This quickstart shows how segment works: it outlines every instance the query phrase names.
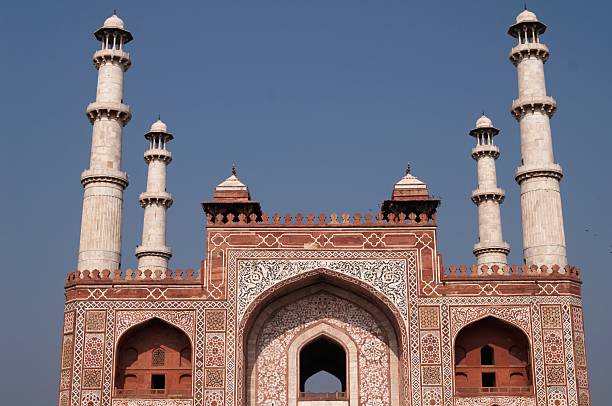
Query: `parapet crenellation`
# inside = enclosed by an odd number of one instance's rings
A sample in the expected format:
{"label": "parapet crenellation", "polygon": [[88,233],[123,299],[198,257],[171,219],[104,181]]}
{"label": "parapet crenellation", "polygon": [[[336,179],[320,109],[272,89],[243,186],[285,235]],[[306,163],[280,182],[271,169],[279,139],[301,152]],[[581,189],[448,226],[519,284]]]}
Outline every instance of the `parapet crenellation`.
{"label": "parapet crenellation", "polygon": [[546,279],[581,281],[581,272],[578,267],[567,265],[563,267],[556,265],[532,265],[528,266],[524,264],[522,265],[505,265],[501,266],[495,265],[491,266],[485,265],[458,266],[452,265],[447,268],[440,266],[440,274],[442,282],[449,281],[459,281],[479,279],[509,279],[520,280],[529,279],[535,280]]}
{"label": "parapet crenellation", "polygon": [[[566,280],[581,282],[581,272],[578,267],[567,265],[563,267],[556,265],[531,265],[491,266],[485,265],[457,266],[453,265],[448,267],[440,266],[440,274],[442,282],[473,280]],[[195,270],[191,268],[183,270],[179,269],[155,270],[128,269],[124,270],[78,270],[67,274],[66,287],[82,284],[182,284],[190,285],[201,284],[205,268],[203,263],[200,269]]]}
{"label": "parapet crenellation", "polygon": [[230,227],[273,227],[280,226],[303,227],[326,227],[335,226],[339,227],[382,226],[431,226],[436,225],[436,217],[435,213],[430,216],[425,213],[401,213],[397,216],[393,213],[384,214],[380,213],[374,215],[370,213],[363,214],[357,213],[352,215],[347,213],[340,214],[332,213],[328,215],[324,213],[317,215],[313,214],[303,215],[299,213],[282,215],[277,213],[270,215],[264,213],[260,215],[253,213],[249,215],[228,213],[214,216],[207,214],[207,225],[213,227],[217,226]]}
{"label": "parapet crenellation", "polygon": [[66,281],[66,287],[81,284],[121,284],[125,283],[132,284],[201,284],[204,266],[197,270],[190,268],[185,270],[177,269],[176,270],[168,269],[164,271],[160,270],[143,270],[139,269],[113,270],[79,270],[68,273]]}

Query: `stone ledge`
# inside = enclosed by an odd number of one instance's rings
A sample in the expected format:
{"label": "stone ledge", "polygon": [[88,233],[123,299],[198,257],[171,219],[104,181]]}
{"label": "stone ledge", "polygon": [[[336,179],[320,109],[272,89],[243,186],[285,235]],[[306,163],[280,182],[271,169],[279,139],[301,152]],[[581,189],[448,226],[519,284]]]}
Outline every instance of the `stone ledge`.
{"label": "stone ledge", "polygon": [[114,49],[103,49],[95,52],[92,58],[92,62],[98,69],[104,62],[109,61],[113,61],[118,63],[122,65],[124,72],[128,70],[131,64],[130,54],[122,50]]}
{"label": "stone ledge", "polygon": [[135,255],[138,259],[144,256],[155,256],[164,258],[168,260],[172,257],[172,251],[170,247],[164,246],[155,247],[143,246],[138,246],[135,250]]}
{"label": "stone ledge", "polygon": [[81,173],[81,183],[84,187],[89,184],[98,182],[103,183],[110,183],[118,185],[123,189],[127,187],[129,183],[127,173],[111,169],[87,169]]}
{"label": "stone ledge", "polygon": [[139,200],[141,207],[145,208],[146,206],[154,204],[159,204],[164,206],[167,208],[171,207],[173,203],[173,199],[171,194],[167,192],[144,192],[139,195]]}
{"label": "stone ledge", "polygon": [[172,161],[172,153],[165,149],[153,148],[155,149],[149,149],[144,152],[144,160],[148,163],[153,160],[158,159],[168,163]]}
{"label": "stone ledge", "polygon": [[511,108],[511,113],[515,119],[520,120],[526,113],[542,112],[546,114],[551,118],[556,110],[556,102],[554,98],[550,96],[535,96],[533,97],[525,97],[513,100]]}
{"label": "stone ledge", "polygon": [[514,66],[518,65],[523,59],[533,56],[540,58],[544,64],[546,62],[550,54],[548,47],[542,43],[527,43],[525,44],[520,44],[512,48],[509,55],[510,60]]}
{"label": "stone ledge", "polygon": [[549,164],[545,166],[529,166],[525,165],[518,167],[515,173],[515,178],[516,182],[520,185],[524,180],[532,178],[541,177],[549,177],[561,180],[563,176],[563,172],[561,166],[557,164]]}
{"label": "stone ledge", "polygon": [[482,190],[478,189],[473,191],[471,194],[471,199],[473,203],[478,204],[484,201],[489,200],[493,200],[499,202],[497,203],[502,203],[505,198],[505,191],[499,187],[495,189],[490,189]]}
{"label": "stone ledge", "polygon": [[98,119],[102,117],[112,118],[121,121],[121,123],[124,127],[131,119],[131,114],[129,106],[123,103],[103,102],[96,102],[91,103],[87,106],[86,113],[89,119],[92,124]]}
{"label": "stone ledge", "polygon": [[500,148],[496,145],[478,145],[472,149],[471,155],[474,160],[478,160],[481,157],[486,156],[490,156],[496,159],[500,156]]}

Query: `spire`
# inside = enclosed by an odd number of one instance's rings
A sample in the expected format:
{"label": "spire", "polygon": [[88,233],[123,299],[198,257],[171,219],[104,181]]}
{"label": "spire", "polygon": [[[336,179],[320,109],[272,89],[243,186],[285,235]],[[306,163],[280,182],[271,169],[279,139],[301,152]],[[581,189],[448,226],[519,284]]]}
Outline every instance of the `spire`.
{"label": "spire", "polygon": [[510,53],[510,59],[518,72],[518,98],[512,102],[512,115],[520,123],[521,165],[516,169],[515,179],[520,186],[523,235],[523,255],[527,265],[554,265],[565,266],[567,262],[562,207],[560,191],[560,181],[563,175],[561,166],[556,163],[554,158],[552,132],[550,126],[550,121],[556,109],[556,101],[547,94],[544,67],[549,55],[549,49],[541,40],[541,35],[546,31],[546,26],[540,22],[535,14],[528,10],[524,10],[516,17],[516,23],[509,28],[508,33],[517,40]]}
{"label": "spire", "polygon": [[144,136],[149,142],[149,149],[145,151],[144,158],[148,166],[147,186],[145,192],[140,195],[140,203],[144,210],[144,216],[141,245],[137,247],[135,254],[138,259],[138,268],[142,270],[158,270],[165,272],[168,266],[168,262],[172,255],[171,249],[166,246],[166,212],[173,202],[171,194],[166,191],[166,172],[167,166],[172,160],[172,153],[167,149],[168,142],[174,138],[168,131],[166,125],[159,116],[157,121],[153,123],[148,133]]}
{"label": "spire", "polygon": [[105,20],[103,26],[94,33],[95,37],[101,42],[101,48],[94,53],[93,60],[98,72],[96,100],[87,106],[87,115],[92,125],[92,136],[89,168],[82,173],[81,180],[84,190],[78,265],[78,270],[117,270],[121,263],[121,229],[123,209],[123,192],[128,184],[127,174],[122,171],[121,159],[123,128],[129,122],[131,115],[129,107],[123,103],[123,94],[124,72],[129,69],[131,62],[129,54],[124,51],[124,45],[132,40],[132,35],[125,28],[124,22],[115,14]]}
{"label": "spire", "polygon": [[494,144],[493,139],[500,131],[493,126],[492,120],[483,113],[484,114],[476,121],[476,127],[468,133],[476,139],[476,145],[472,150],[471,157],[477,161],[478,188],[472,192],[471,199],[478,207],[478,226],[479,234],[478,243],[474,245],[474,254],[477,258],[479,265],[507,265],[507,255],[510,250],[509,245],[503,241],[500,208],[505,196],[505,192],[497,186],[495,161],[499,156],[499,148]]}

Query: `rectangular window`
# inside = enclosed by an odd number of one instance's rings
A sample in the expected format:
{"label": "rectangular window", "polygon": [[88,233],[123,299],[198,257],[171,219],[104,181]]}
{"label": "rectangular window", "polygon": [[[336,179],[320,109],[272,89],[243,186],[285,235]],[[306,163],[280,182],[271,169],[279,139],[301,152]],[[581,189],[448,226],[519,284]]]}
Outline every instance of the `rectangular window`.
{"label": "rectangular window", "polygon": [[494,387],[496,386],[495,377],[495,373],[482,373],[482,387]]}
{"label": "rectangular window", "polygon": [[165,388],[165,375],[161,374],[153,374],[151,377],[151,389],[160,390],[166,389]]}

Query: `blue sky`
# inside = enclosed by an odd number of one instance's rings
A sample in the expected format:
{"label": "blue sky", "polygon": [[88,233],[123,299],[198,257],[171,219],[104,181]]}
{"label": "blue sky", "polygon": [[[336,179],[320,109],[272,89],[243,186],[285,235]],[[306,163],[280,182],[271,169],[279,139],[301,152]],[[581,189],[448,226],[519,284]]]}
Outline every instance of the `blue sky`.
{"label": "blue sky", "polygon": [[[5,404],[46,405],[56,401],[64,276],[76,267],[82,195],[79,174],[88,164],[91,129],[83,111],[95,95],[96,72],[89,59],[98,45],[91,34],[116,7],[136,39],[129,46],[134,65],[125,76],[125,99],[134,114],[124,133],[123,166],[131,178],[125,194],[123,237],[123,267],[136,266],[133,250],[140,238],[143,212],[136,200],[145,187],[144,134],[159,113],[176,137],[169,147],[175,155],[168,174],[168,189],[176,200],[168,215],[168,241],[174,252],[172,267],[197,267],[204,252],[204,216],[198,203],[211,197],[214,186],[229,175],[232,162],[237,164],[238,174],[267,212],[375,212],[410,161],[413,170],[443,202],[439,212],[439,245],[445,264],[473,263],[471,248],[476,239],[476,209],[468,197],[476,185],[476,165],[469,155],[473,140],[467,134],[484,109],[499,129],[498,183],[508,192],[502,211],[505,238],[512,245],[511,262],[520,262],[521,244],[519,194],[512,174],[520,162],[518,125],[509,114],[510,103],[517,94],[516,73],[507,56],[514,42],[505,32],[523,6],[521,1],[315,1],[53,2],[3,2],[0,17],[2,143],[4,150],[0,171],[3,187],[0,245],[3,259],[2,316],[0,388]],[[569,261],[583,269],[585,316],[593,404],[605,404],[612,356],[608,267],[612,256],[612,241],[609,121],[611,109],[609,70],[612,63],[609,22],[612,6],[605,1],[530,1],[530,7],[549,28],[542,40],[552,49],[546,72],[548,92],[559,102],[552,124],[556,159],[564,168],[562,187]]]}

